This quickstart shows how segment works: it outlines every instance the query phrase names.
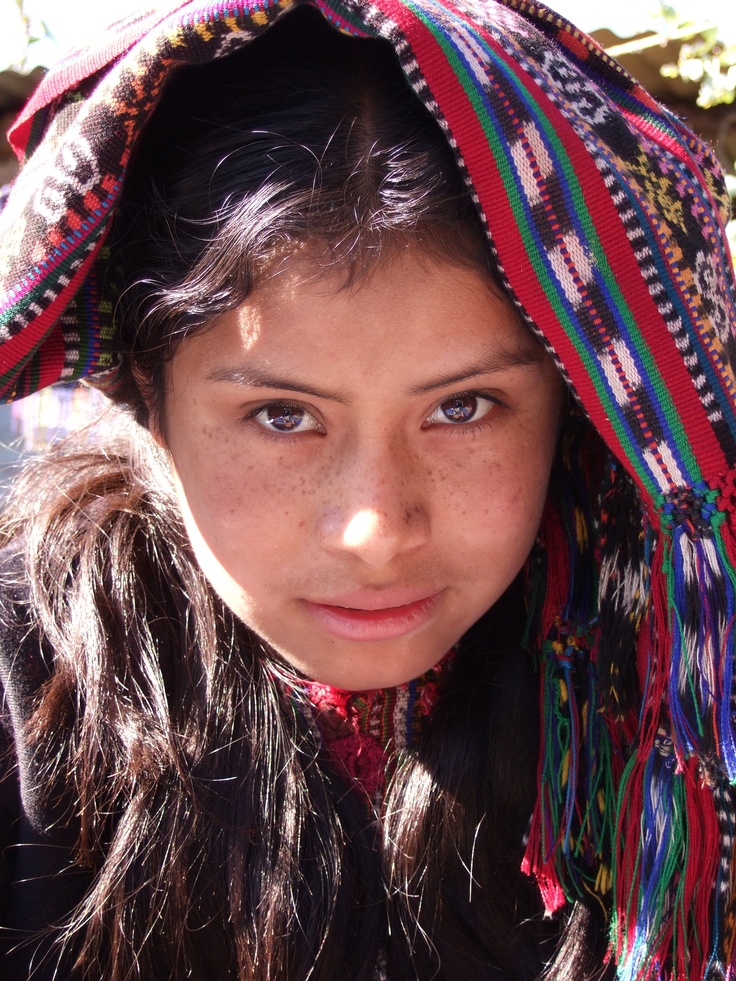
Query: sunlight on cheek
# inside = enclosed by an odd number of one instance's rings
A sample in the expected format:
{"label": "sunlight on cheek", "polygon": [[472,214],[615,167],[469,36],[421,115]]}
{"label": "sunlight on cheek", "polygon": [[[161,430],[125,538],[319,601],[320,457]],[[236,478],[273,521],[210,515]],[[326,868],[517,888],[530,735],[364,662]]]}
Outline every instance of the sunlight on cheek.
{"label": "sunlight on cheek", "polygon": [[364,509],[357,512],[347,525],[342,537],[343,545],[347,548],[358,548],[368,542],[378,529],[379,517],[377,513],[370,509]]}

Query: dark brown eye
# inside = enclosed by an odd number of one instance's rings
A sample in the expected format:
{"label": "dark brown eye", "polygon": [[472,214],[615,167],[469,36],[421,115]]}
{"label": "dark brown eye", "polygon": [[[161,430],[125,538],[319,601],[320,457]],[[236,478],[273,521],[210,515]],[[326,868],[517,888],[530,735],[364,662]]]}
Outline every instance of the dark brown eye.
{"label": "dark brown eye", "polygon": [[253,413],[252,418],[262,427],[272,432],[286,434],[320,429],[319,425],[311,414],[301,406],[284,403],[272,403]]}
{"label": "dark brown eye", "polygon": [[440,403],[427,420],[425,425],[460,425],[478,421],[490,412],[495,404],[491,398],[485,396],[468,394],[455,396]]}
{"label": "dark brown eye", "polygon": [[473,417],[477,408],[477,398],[470,396],[459,398],[455,398],[442,404],[441,409],[448,421],[453,422],[469,422]]}

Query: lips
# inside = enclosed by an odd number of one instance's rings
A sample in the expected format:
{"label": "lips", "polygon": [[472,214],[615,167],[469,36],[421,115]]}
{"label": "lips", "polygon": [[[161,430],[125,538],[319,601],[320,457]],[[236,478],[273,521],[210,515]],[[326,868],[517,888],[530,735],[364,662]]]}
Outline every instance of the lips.
{"label": "lips", "polygon": [[317,623],[329,633],[341,639],[361,641],[394,639],[410,633],[425,625],[432,618],[444,592],[418,596],[407,591],[384,594],[374,594],[358,593],[343,595],[327,603],[304,601],[304,606]]}

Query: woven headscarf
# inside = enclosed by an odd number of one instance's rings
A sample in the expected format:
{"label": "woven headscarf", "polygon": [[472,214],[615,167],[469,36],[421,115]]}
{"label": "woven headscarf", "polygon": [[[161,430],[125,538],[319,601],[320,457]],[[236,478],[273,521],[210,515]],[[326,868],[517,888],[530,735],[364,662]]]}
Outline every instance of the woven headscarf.
{"label": "woven headscarf", "polygon": [[[547,579],[539,578],[542,733],[538,796],[524,866],[536,877],[549,910],[582,896],[610,909],[611,951],[621,978],[716,978],[734,971],[734,865],[736,749],[733,662],[736,591],[736,442],[734,281],[723,228],[728,200],[713,153],[587,37],[543,6],[523,0],[310,0],[340,31],[389,39],[414,91],[442,127],[484,221],[495,266],[521,313],[555,359],[584,413],[611,450],[597,497],[595,526],[573,507],[546,521]],[[187,0],[119,25],[101,50],[71,58],[47,76],[14,130],[14,143],[25,164],[0,222],[0,394],[9,401],[59,380],[115,378],[113,306],[103,291],[109,258],[105,245],[133,147],[170,73],[182,64],[203,63],[244,46],[300,0]],[[628,611],[621,625],[633,633],[642,692],[640,712],[616,690],[624,665],[609,665],[604,681],[597,665],[612,618],[603,614],[605,608]],[[595,536],[588,613],[570,607],[576,560],[585,534]],[[611,547],[626,520],[636,525],[640,564]],[[641,505],[633,516],[615,515],[616,488],[623,481],[636,488]]]}

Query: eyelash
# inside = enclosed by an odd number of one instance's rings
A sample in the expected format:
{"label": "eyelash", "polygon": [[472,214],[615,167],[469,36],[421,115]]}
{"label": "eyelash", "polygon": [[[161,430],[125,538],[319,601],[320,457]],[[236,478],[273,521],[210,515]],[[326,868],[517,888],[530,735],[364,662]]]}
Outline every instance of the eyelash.
{"label": "eyelash", "polygon": [[[443,398],[436,403],[428,415],[427,420],[444,404],[451,401],[472,398],[483,400],[491,403],[489,410],[477,421],[470,421],[464,424],[438,423],[425,428],[442,428],[449,434],[461,436],[474,435],[480,430],[491,424],[494,414],[494,408],[503,407],[504,403],[496,397],[485,391],[469,390],[451,394]],[[275,400],[258,405],[243,418],[244,423],[252,423],[258,434],[266,440],[281,443],[302,439],[308,433],[324,434],[324,429],[313,429],[292,433],[274,430],[270,430],[256,421],[256,417],[265,410],[272,408],[303,411],[316,419],[313,413],[303,405],[279,400]]]}

